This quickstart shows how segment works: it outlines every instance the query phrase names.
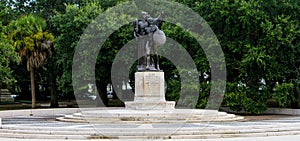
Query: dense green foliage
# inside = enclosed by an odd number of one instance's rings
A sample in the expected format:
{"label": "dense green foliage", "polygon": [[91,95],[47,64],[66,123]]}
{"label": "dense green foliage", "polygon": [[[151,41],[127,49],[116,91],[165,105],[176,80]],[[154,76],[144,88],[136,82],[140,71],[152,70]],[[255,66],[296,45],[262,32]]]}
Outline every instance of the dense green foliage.
{"label": "dense green foliage", "polygon": [[[207,0],[200,1],[194,0],[176,1],[191,8],[206,20],[218,38],[226,58],[227,78],[227,87],[224,98],[223,106],[227,106],[236,111],[243,110],[248,113],[261,114],[275,100],[275,106],[300,108],[300,22],[300,2],[296,0]],[[50,2],[46,0],[27,1],[23,0],[7,1],[1,0],[0,7],[0,19],[4,26],[14,24],[10,20],[22,19],[22,15],[31,13],[45,19],[47,24],[47,31],[52,32],[55,37],[53,53],[45,66],[52,75],[38,72],[44,76],[44,80],[57,83],[60,91],[65,95],[74,95],[72,84],[72,65],[78,62],[73,62],[73,58],[76,47],[80,43],[88,47],[89,43],[79,42],[80,38],[95,40],[103,28],[113,29],[118,23],[137,18],[124,14],[113,20],[115,12],[110,8],[128,0],[84,0],[80,1],[68,0],[54,0]],[[205,108],[207,103],[211,84],[210,64],[204,51],[190,33],[179,25],[166,22],[161,26],[166,35],[178,42],[189,52],[199,72],[200,87],[198,103],[191,107]],[[121,47],[133,39],[131,22],[115,31],[105,42],[97,58],[95,75],[99,93],[106,104],[106,85],[111,82],[111,67],[115,57]],[[198,86],[181,86],[180,82],[186,70],[178,70],[168,58],[161,57],[161,68],[165,73],[168,86],[166,96],[168,100],[178,100],[182,89],[189,88],[194,89]],[[11,54],[1,54],[1,76],[10,76],[11,72],[9,65],[11,60],[6,58]],[[16,47],[22,43],[11,44],[6,34],[5,28],[1,28],[1,49],[13,50],[12,45]],[[155,17],[163,9],[168,10],[164,5],[149,7],[146,1],[140,4],[146,5],[143,10],[147,11],[147,7],[156,9],[148,11]],[[96,23],[95,18],[103,12],[111,13],[111,19],[103,19],[103,21],[115,21],[111,23]],[[29,50],[34,45],[26,38],[21,37],[16,40],[26,42]],[[96,27],[94,31],[83,35],[84,30],[91,24]],[[175,12],[167,16],[171,17],[180,14],[180,9],[172,7]],[[82,68],[82,72],[87,71],[89,67],[84,64],[78,64],[78,68]],[[90,83],[89,74],[82,73],[85,82]],[[193,103],[194,99],[186,97],[182,103]],[[136,13],[136,8],[128,8],[126,12]],[[82,91],[86,88],[86,84],[77,84]],[[88,58],[89,54],[84,54],[80,57]],[[131,73],[131,85],[135,81]],[[27,79],[26,74],[21,73],[22,77]],[[23,32],[30,29],[22,29]],[[50,70],[55,67],[55,71]],[[134,65],[132,68],[134,73]]]}
{"label": "dense green foliage", "polygon": [[77,7],[74,5],[67,5],[65,13],[61,14],[62,13],[57,13],[52,19],[53,26],[56,30],[57,34],[56,43],[54,47],[57,54],[57,64],[61,70],[60,69],[61,77],[58,79],[59,87],[63,92],[67,94],[71,92],[72,94],[73,90],[71,83],[72,81],[71,73],[72,71],[73,58],[74,52],[81,35],[83,31],[92,20],[103,10],[94,3],[92,4],[88,4],[85,9]]}
{"label": "dense green foliage", "polygon": [[[299,16],[296,11],[299,11],[299,1],[288,0],[284,1],[275,1],[233,0],[231,1],[216,1],[209,3],[196,2],[194,9],[204,16],[214,30],[220,41],[224,52],[225,51],[228,76],[228,87],[224,103],[234,109],[258,114],[266,110],[268,99],[277,99],[281,107],[292,106],[288,103],[295,103],[295,99],[299,94],[296,85],[299,81]],[[282,94],[283,88],[288,93]]]}
{"label": "dense green foliage", "polygon": [[19,62],[20,60],[17,53],[16,53],[14,48],[12,45],[12,41],[7,39],[6,35],[5,34],[5,27],[1,25],[1,21],[0,23],[0,86],[1,88],[1,83],[4,83],[9,84],[15,80],[13,76],[12,75],[12,69],[10,68],[10,64],[13,62]]}

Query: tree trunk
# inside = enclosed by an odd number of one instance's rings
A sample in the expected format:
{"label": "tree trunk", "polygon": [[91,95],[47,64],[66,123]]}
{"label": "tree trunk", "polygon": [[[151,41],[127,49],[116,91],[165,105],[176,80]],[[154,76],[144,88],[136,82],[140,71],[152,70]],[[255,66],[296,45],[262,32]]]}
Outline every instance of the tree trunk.
{"label": "tree trunk", "polygon": [[56,78],[56,74],[55,76],[54,72],[52,72],[51,77],[50,87],[51,91],[50,89],[51,95],[51,103],[50,107],[53,108],[58,108],[59,106],[57,97],[56,88],[55,82]]}
{"label": "tree trunk", "polygon": [[99,97],[96,98],[97,102],[96,106],[99,107],[107,107],[108,105],[108,101],[106,89],[107,83],[106,84],[104,83],[100,83],[99,87],[97,87],[98,93],[99,93]]}
{"label": "tree trunk", "polygon": [[36,106],[36,103],[35,90],[34,73],[34,69],[32,66],[30,69],[30,73],[31,85],[31,89],[32,103],[32,108],[33,110]]}
{"label": "tree trunk", "polygon": [[294,94],[295,100],[291,100],[292,102],[291,101],[292,105],[292,108],[295,109],[299,109],[300,107],[300,96],[299,89],[300,91],[299,87],[300,83],[299,85],[296,81],[296,83],[294,83]]}
{"label": "tree trunk", "polygon": [[2,82],[0,80],[0,104],[2,102],[1,98],[2,96],[1,92],[2,86]]}
{"label": "tree trunk", "polygon": [[54,87],[52,84],[51,89],[51,103],[50,107],[53,108],[58,108],[59,106],[57,98],[56,88],[54,84]]}

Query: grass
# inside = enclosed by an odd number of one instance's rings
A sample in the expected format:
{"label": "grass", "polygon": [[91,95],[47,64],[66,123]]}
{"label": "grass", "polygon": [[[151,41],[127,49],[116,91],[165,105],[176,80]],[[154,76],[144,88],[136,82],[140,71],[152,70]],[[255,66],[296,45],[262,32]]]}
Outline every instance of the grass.
{"label": "grass", "polygon": [[4,105],[1,103],[0,107],[0,111],[7,110],[14,110],[23,109],[27,109],[31,108],[31,104],[21,103],[12,103]]}

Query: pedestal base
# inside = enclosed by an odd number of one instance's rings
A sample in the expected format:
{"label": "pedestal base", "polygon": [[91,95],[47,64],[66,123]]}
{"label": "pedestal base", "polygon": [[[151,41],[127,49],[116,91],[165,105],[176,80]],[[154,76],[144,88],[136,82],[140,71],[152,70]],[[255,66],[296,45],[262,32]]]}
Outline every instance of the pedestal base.
{"label": "pedestal base", "polygon": [[130,102],[125,102],[126,107],[127,109],[144,110],[148,110],[159,109],[163,110],[168,109],[176,109],[174,108],[175,106],[175,101],[169,101],[155,102],[147,101],[149,102],[143,101],[144,102],[140,101],[134,101]]}
{"label": "pedestal base", "polygon": [[165,98],[165,88],[164,84],[165,84],[164,76],[164,72],[157,72],[150,71],[146,72],[136,72],[135,75],[135,94],[134,101],[125,102],[125,107],[128,109],[137,109],[135,110],[144,109],[142,110],[150,109],[148,110],[157,109],[162,109],[160,110],[167,109],[175,109],[175,101],[166,101]]}

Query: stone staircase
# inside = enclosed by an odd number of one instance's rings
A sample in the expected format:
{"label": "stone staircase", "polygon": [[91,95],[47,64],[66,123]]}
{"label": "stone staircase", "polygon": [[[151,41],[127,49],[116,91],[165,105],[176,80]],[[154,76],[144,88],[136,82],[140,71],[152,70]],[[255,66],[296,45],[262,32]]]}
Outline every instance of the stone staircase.
{"label": "stone staircase", "polygon": [[184,109],[162,110],[141,110],[119,109],[114,110],[101,110],[83,111],[80,113],[75,113],[71,115],[66,115],[63,117],[56,118],[60,121],[71,122],[79,122],[86,123],[84,122],[93,123],[116,123],[120,124],[129,123],[142,123],[140,124],[147,123],[187,123],[210,122],[219,122],[232,121],[243,120],[244,118],[240,116],[237,116],[233,114],[229,114],[224,112],[219,112],[215,110],[188,109]]}
{"label": "stone staircase", "polygon": [[0,131],[0,137],[5,138],[13,138],[36,139],[78,139],[82,140],[87,139],[203,139],[224,138],[247,137],[264,137],[271,136],[294,135],[300,135],[300,128],[299,123],[296,124],[275,125],[253,126],[245,126],[223,127],[212,127],[208,125],[205,127],[186,127],[186,126],[171,128],[166,125],[160,125],[160,128],[155,127],[155,124],[149,125],[139,125],[135,128],[129,128],[125,126],[114,127],[110,128],[107,127],[103,128],[98,128],[99,125],[94,125],[89,128],[83,128],[79,126],[52,127],[38,126],[34,126],[30,125],[24,126],[2,125]]}

